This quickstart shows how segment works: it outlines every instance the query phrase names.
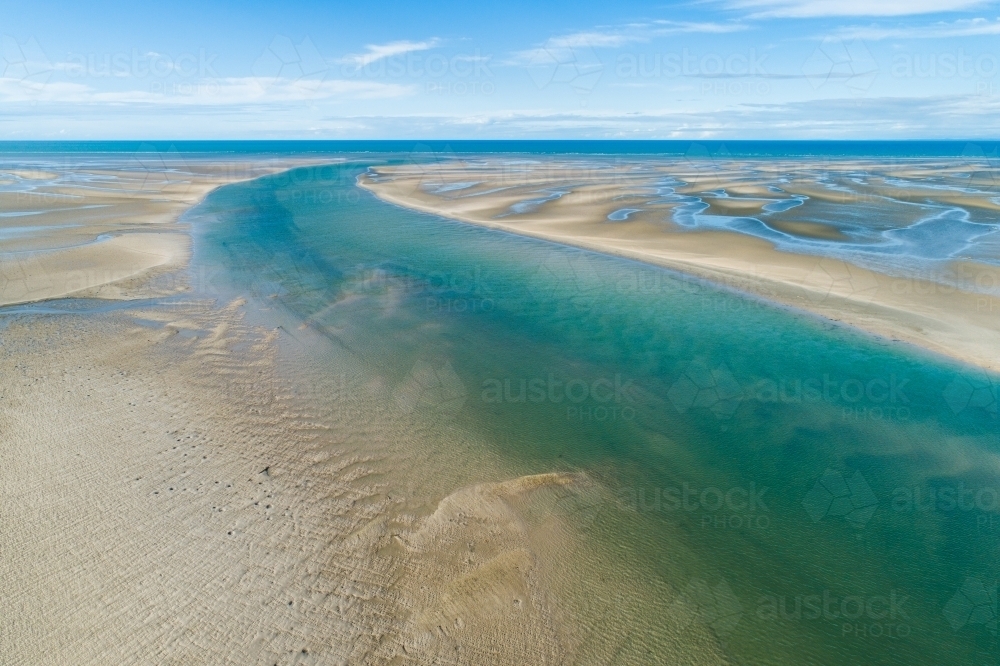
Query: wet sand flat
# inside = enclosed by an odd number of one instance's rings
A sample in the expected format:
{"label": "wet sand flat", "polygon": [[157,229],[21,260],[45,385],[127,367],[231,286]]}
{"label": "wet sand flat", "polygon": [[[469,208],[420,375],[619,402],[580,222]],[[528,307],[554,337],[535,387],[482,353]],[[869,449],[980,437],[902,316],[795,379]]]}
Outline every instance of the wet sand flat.
{"label": "wet sand flat", "polygon": [[[19,508],[1,516],[0,663],[477,663],[739,663],[741,654],[768,654],[760,635],[782,641],[785,655],[827,648],[808,631],[760,626],[754,608],[761,586],[783,592],[802,568],[801,533],[837,536],[808,522],[797,485],[811,485],[812,468],[772,482],[738,456],[775,445],[777,461],[789,461],[780,430],[808,429],[822,451],[825,434],[851,430],[848,457],[870,445],[896,469],[944,453],[932,423],[858,425],[844,419],[844,404],[793,405],[756,423],[752,394],[733,403],[741,418],[723,419],[725,402],[708,411],[704,442],[678,406],[673,371],[651,371],[642,355],[686,338],[738,337],[727,360],[746,387],[755,386],[744,357],[780,365],[785,349],[822,341],[801,369],[766,369],[780,376],[868,377],[827,357],[882,354],[889,346],[723,291],[688,295],[689,280],[649,296],[691,304],[654,321],[641,320],[645,279],[667,273],[562,246],[570,245],[665,266],[850,324],[958,356],[985,359],[996,349],[994,322],[976,299],[988,294],[989,265],[967,259],[949,262],[951,280],[913,279],[829,257],[784,251],[765,239],[712,226],[713,212],[674,216],[713,196],[796,203],[798,196],[747,170],[662,169],[631,162],[591,167],[540,159],[541,180],[533,182],[530,165],[427,165],[371,169],[360,182],[396,204],[553,242],[536,243],[412,213],[357,192],[352,178],[254,181],[217,191],[188,218],[177,218],[195,194],[118,195],[112,186],[51,185],[46,212],[5,217],[4,266],[26,266],[19,303],[0,308],[1,492]],[[718,516],[646,510],[647,492],[689,482],[704,487],[765,485],[775,522],[806,525],[785,547],[776,533],[717,532]],[[516,400],[517,382],[554,369],[576,377],[616,377],[634,389],[639,424],[571,421],[565,405]],[[517,316],[443,318],[424,298],[467,283],[440,279],[471,262],[483,271],[486,296],[501,296],[499,265],[520,263],[527,295],[496,302]],[[640,314],[607,319],[580,309],[573,288],[599,285],[598,315],[627,299]],[[638,362],[619,366],[597,342],[618,339],[619,330],[632,330]],[[807,239],[838,227],[797,218],[801,205],[773,224]],[[11,171],[12,184],[37,186],[67,172],[43,168]],[[547,342],[547,326],[575,335],[577,320],[608,327]],[[115,183],[128,169],[107,167],[73,172]],[[924,393],[942,394],[914,378],[912,411],[924,414]],[[852,564],[841,575],[857,575],[873,590],[885,579]],[[728,473],[701,461],[730,444]],[[197,270],[215,261],[218,281],[198,282]],[[931,599],[929,628],[942,624],[938,601]],[[914,370],[885,352],[893,374]],[[510,324],[528,314],[538,326],[521,331]],[[488,381],[500,386],[503,403],[486,398]],[[37,208],[10,201],[7,213],[35,213]],[[614,266],[607,274],[588,271],[587,261]],[[197,255],[189,238],[194,226],[201,229]],[[272,162],[242,172],[254,174],[279,168]],[[90,187],[99,209],[78,198]],[[698,362],[677,351],[694,377]],[[712,297],[740,308],[718,311]]]}
{"label": "wet sand flat", "polygon": [[[0,280],[0,305],[25,303],[72,295],[114,298],[116,293],[126,293],[131,279],[165,273],[184,267],[190,254],[190,238],[187,227],[178,220],[182,213],[213,189],[225,183],[251,178],[311,160],[226,159],[164,162],[155,166],[144,163],[142,154],[115,163],[94,159],[77,163],[69,159],[47,161],[32,169],[0,165]],[[183,284],[173,284],[168,290],[185,289]]]}
{"label": "wet sand flat", "polygon": [[[799,197],[836,204],[845,213],[867,205],[875,212],[895,202],[883,198],[887,178],[900,193],[897,205],[905,208],[918,198],[926,208],[914,209],[913,219],[958,205],[991,210],[997,194],[969,176],[969,171],[936,163],[886,164],[860,161],[730,164],[610,162],[603,168],[593,161],[537,161],[538,179],[534,182],[523,166],[514,178],[498,159],[426,165],[373,168],[359,183],[388,202],[480,225],[661,265],[721,283],[892,339],[900,340],[989,369],[1000,369],[1000,326],[1000,271],[994,263],[952,257],[925,263],[920,256],[905,266],[903,254],[886,255],[885,270],[879,270],[878,254],[863,255],[874,241],[845,242],[859,223],[802,221]],[[765,191],[773,202],[787,202],[788,208],[761,219],[770,236],[732,232],[743,217],[761,213]],[[958,222],[987,235],[995,232],[989,219],[978,219],[979,226]],[[704,213],[677,215],[700,195]],[[625,222],[608,220],[611,211],[635,207]],[[477,190],[451,189],[449,184],[475,181]],[[939,240],[932,234],[920,243],[932,249]],[[599,197],[582,196],[589,189],[598,188]],[[884,232],[876,229],[867,232],[877,241]],[[905,221],[898,228],[915,230],[917,226]],[[907,190],[901,178],[915,179]],[[686,227],[678,220],[697,219]],[[788,240],[784,246],[770,239]]]}
{"label": "wet sand flat", "polygon": [[[612,657],[637,623],[653,623],[645,609],[671,600],[660,590],[638,591],[609,618],[607,608],[577,594],[575,572],[594,562],[576,526],[564,520],[612,501],[585,473],[553,471],[527,474],[419,411],[400,409],[400,396],[386,379],[354,369],[350,357],[338,358],[334,373],[301,354],[311,332],[250,323],[246,300],[213,298],[184,270],[191,257],[190,229],[177,216],[206,192],[233,177],[206,165],[176,192],[115,190],[128,171],[105,170],[115,177],[97,192],[70,186],[35,192],[33,204],[55,202],[2,258],[5,308],[0,319],[0,434],[0,491],[16,508],[1,517],[0,661],[17,665],[158,661],[166,663],[551,663]],[[655,626],[671,647],[661,652],[686,663],[725,664],[719,641],[688,609]],[[605,562],[601,596],[610,598],[625,584]],[[241,175],[271,172],[285,164],[247,165]],[[308,343],[322,359],[334,353],[319,337]],[[620,624],[620,631],[594,637],[589,627]],[[54,174],[31,171],[39,182]]]}

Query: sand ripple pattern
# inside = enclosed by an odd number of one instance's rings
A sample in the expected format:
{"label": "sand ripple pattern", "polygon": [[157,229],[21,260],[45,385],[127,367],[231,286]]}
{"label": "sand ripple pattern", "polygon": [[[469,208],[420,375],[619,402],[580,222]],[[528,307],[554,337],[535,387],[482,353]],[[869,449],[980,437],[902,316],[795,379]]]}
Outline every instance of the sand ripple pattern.
{"label": "sand ripple pattern", "polygon": [[[569,618],[550,582],[574,537],[551,507],[571,501],[573,510],[597,506],[594,486],[583,475],[545,474],[460,487],[444,472],[439,486],[452,492],[407,491],[401,470],[419,469],[421,451],[400,446],[415,423],[355,418],[357,408],[315,398],[334,389],[319,376],[294,383],[283,377],[278,359],[281,332],[247,325],[239,300],[223,308],[194,300],[138,311],[121,310],[95,315],[17,315],[0,332],[0,442],[0,490],[7,506],[0,519],[0,664],[246,663],[565,663],[624,650],[606,637],[597,642]],[[702,658],[690,663],[723,663],[711,634],[689,630]]]}

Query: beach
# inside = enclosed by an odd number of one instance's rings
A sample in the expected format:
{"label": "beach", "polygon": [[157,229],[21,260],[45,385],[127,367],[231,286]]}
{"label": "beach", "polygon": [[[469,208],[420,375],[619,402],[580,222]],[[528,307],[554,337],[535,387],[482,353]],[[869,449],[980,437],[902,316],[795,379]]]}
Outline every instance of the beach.
{"label": "beach", "polygon": [[[991,320],[958,307],[992,295],[984,281],[963,283],[958,265],[926,282],[905,282],[922,265],[890,260],[882,272],[837,258],[778,250],[771,241],[730,230],[671,227],[652,217],[692,202],[651,198],[650,189],[687,187],[635,160],[581,169],[576,159],[542,157],[527,165],[511,158],[385,166],[398,155],[264,156],[202,155],[136,172],[134,158],[87,155],[63,166],[19,165],[10,186],[35,193],[33,207],[9,199],[3,240],[0,267],[23,271],[4,287],[0,318],[1,491],[17,508],[1,517],[0,661],[13,664],[138,662],[197,663],[691,663],[914,663],[981,657],[982,645],[953,628],[946,610],[967,577],[990,578],[995,534],[982,525],[997,509],[981,502],[968,511],[906,510],[899,495],[921,496],[943,484],[986,499],[999,468],[992,377],[953,358],[989,368]],[[906,632],[895,641],[859,640],[840,615],[799,618],[769,612],[818,595],[840,604],[903,598],[899,617],[861,617],[857,632]],[[780,196],[756,176],[717,195],[706,210],[749,211],[797,196],[821,197],[804,181]],[[831,240],[856,233],[805,215],[773,224]],[[848,512],[824,504],[845,477],[853,494]],[[989,270],[972,256],[968,270]],[[990,212],[988,197],[969,196]]]}
{"label": "beach", "polygon": [[[547,521],[544,535],[526,532],[522,517],[541,506],[586,492],[586,479],[554,474],[462,487],[463,479],[438,479],[433,492],[444,493],[439,505],[423,504],[426,488],[400,498],[428,464],[416,459],[412,434],[380,417],[376,426],[302,409],[320,403],[318,395],[302,396],[303,376],[293,389],[275,367],[274,333],[242,325],[238,301],[218,310],[208,302],[95,316],[70,314],[7,325],[0,368],[10,380],[3,392],[3,495],[18,508],[3,516],[4,663],[97,663],[156,660],[180,663],[250,662],[317,663],[340,658],[376,663],[404,656],[407,664],[445,657],[471,663],[555,663],[574,648],[573,632],[560,624],[541,570],[539,543],[551,543],[559,522]],[[362,401],[354,414],[372,420]],[[482,474],[502,466],[483,460]],[[409,475],[391,472],[406,463]]]}
{"label": "beach", "polygon": [[[325,375],[296,359],[308,331],[247,323],[245,298],[224,299],[211,282],[215,269],[188,270],[192,255],[190,224],[182,214],[219,185],[286,169],[303,158],[224,161],[216,159],[137,168],[134,162],[114,159],[11,172],[31,189],[7,194],[6,207],[18,226],[0,259],[3,275],[2,375],[3,495],[18,508],[3,517],[3,640],[0,657],[5,663],[97,663],[157,660],[172,663],[325,663],[330,660],[417,663],[438,659],[468,663],[559,663],[591,641],[553,595],[567,583],[559,566],[581,534],[551,507],[599,507],[608,497],[584,473],[556,472],[522,475],[494,455],[473,454],[458,464],[442,442],[452,439],[436,420],[402,405],[400,394],[363,377],[362,386],[348,388],[349,359],[341,358],[335,374]],[[724,663],[711,635],[703,631],[698,663]],[[686,640],[674,647],[679,655],[692,652]],[[56,184],[70,175],[83,185]]]}
{"label": "beach", "polygon": [[[1000,369],[1000,331],[995,324],[1000,313],[1000,269],[994,264],[952,256],[907,267],[894,255],[880,255],[858,243],[853,257],[842,241],[846,236],[833,225],[793,219],[806,216],[812,204],[890,209],[893,202],[926,202],[938,207],[963,206],[988,213],[999,210],[989,170],[973,172],[983,188],[977,191],[969,179],[970,166],[916,160],[889,162],[851,160],[785,163],[779,161],[721,162],[598,160],[453,160],[429,164],[375,167],[358,182],[387,202],[492,228],[664,266],[894,340],[899,340],[990,370]],[[723,228],[737,216],[760,216],[776,203],[792,203],[783,219],[768,220],[770,234],[739,233],[735,228]],[[684,227],[692,200],[705,207],[702,224]],[[816,181],[833,175],[854,188]],[[865,174],[865,183],[848,181],[854,174]],[[836,212],[820,210],[829,219],[836,220]],[[917,223],[913,215],[899,226]],[[930,175],[943,182],[928,185]]]}
{"label": "beach", "polygon": [[184,159],[178,155],[138,152],[128,157],[104,159],[95,156],[29,157],[0,173],[0,237],[5,247],[0,262],[0,306],[72,296],[111,299],[129,299],[184,290],[191,287],[181,283],[153,286],[157,275],[178,277],[190,258],[190,233],[179,219],[182,213],[219,185],[255,177],[291,166],[296,162],[266,159],[255,162],[237,158],[208,160]]}
{"label": "beach", "polygon": [[153,4],[17,3],[0,16],[0,666],[592,666],[1000,666],[1000,19],[995,2],[731,0],[687,3],[189,3]]}

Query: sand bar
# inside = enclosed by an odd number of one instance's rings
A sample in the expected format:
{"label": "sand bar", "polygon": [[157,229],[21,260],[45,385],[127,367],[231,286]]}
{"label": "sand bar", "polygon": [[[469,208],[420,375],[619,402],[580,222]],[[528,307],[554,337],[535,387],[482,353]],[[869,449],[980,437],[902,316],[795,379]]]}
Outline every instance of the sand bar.
{"label": "sand bar", "polygon": [[[894,340],[899,340],[994,371],[1000,370],[1000,270],[996,265],[970,260],[939,261],[932,272],[882,272],[841,258],[779,250],[768,240],[725,230],[681,228],[671,221],[678,197],[702,194],[706,203],[726,202],[725,209],[760,209],[762,193],[768,192],[774,201],[789,201],[798,196],[822,196],[840,206],[889,205],[847,176],[876,166],[868,163],[768,164],[766,173],[738,165],[698,165],[683,163],[641,169],[630,163],[537,162],[537,178],[522,164],[512,176],[510,164],[485,160],[376,168],[360,178],[359,184],[385,200],[405,207],[484,226],[656,264],[732,287]],[[880,184],[891,177],[903,200],[921,195],[928,206],[952,206],[957,202],[989,210],[997,193],[985,188],[970,187],[967,170],[954,169],[956,176],[940,165],[886,164],[874,180]],[[778,217],[774,229],[816,241],[841,239],[844,234],[832,224]],[[619,222],[607,219],[614,211],[632,206],[642,209]],[[898,183],[901,176],[924,178],[908,190]],[[664,183],[671,183],[672,198],[660,196]],[[842,177],[842,183],[827,180],[830,171]],[[451,188],[454,183],[476,183],[473,187]],[[793,206],[786,215],[801,214]]]}
{"label": "sand bar", "polygon": [[0,192],[0,306],[38,301],[74,295],[107,298],[134,298],[189,288],[181,276],[153,290],[147,279],[185,266],[190,254],[189,228],[178,220],[182,213],[218,186],[317,161],[308,159],[161,159],[151,166],[141,154],[111,164],[106,160],[48,160],[32,167],[29,158],[8,157],[9,164],[0,163],[0,178],[9,185]]}
{"label": "sand bar", "polygon": [[[516,470],[486,445],[419,411],[399,411],[399,388],[337,348],[302,357],[309,330],[285,331],[247,323],[245,300],[221,303],[190,288],[183,269],[190,255],[190,239],[178,213],[228,177],[208,175],[195,188],[138,196],[114,186],[33,190],[35,199],[7,212],[44,211],[17,217],[17,247],[3,254],[5,304],[68,296],[122,299],[174,296],[106,311],[58,314],[9,307],[2,320],[0,352],[0,492],[16,509],[0,514],[0,662],[5,664],[216,663],[467,663],[484,664],[603,663],[637,648],[628,643],[633,632],[659,636],[665,658],[679,663],[726,664],[721,643],[676,590],[637,588],[624,570],[588,548],[580,532],[615,499],[583,473]],[[596,566],[608,573],[587,590],[603,600],[634,590],[612,608],[579,591],[579,577]],[[647,610],[668,602],[678,607],[663,619]]]}

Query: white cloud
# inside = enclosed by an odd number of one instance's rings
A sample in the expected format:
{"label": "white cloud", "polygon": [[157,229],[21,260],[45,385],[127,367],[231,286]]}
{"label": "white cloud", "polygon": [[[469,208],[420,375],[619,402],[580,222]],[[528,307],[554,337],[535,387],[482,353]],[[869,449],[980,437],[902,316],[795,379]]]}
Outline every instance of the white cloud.
{"label": "white cloud", "polygon": [[644,41],[648,38],[643,35],[631,34],[627,32],[602,32],[596,31],[585,31],[552,37],[547,40],[545,46],[553,48],[584,48],[588,47],[609,48],[619,47],[629,43]]}
{"label": "white cloud", "polygon": [[730,0],[727,4],[731,9],[753,10],[752,17],[778,17],[801,18],[839,16],[899,16],[950,12],[974,9],[988,4],[987,0]]}
{"label": "white cloud", "polygon": [[535,62],[547,53],[556,53],[574,49],[617,48],[635,43],[644,43],[661,36],[686,33],[723,34],[746,30],[749,26],[736,22],[721,23],[713,22],[679,22],[663,20],[598,28],[550,37],[540,47],[514,52],[512,64],[522,65]]}
{"label": "white cloud", "polygon": [[27,86],[15,80],[0,77],[0,101],[7,103],[30,102],[38,103],[112,105],[126,105],[170,107],[211,107],[282,104],[310,101],[335,101],[343,99],[383,99],[409,96],[417,92],[416,86],[366,81],[333,79],[320,81],[284,79],[276,79],[264,85],[258,77],[239,77],[194,81],[188,85],[156,90],[131,89],[114,91],[98,90],[84,84],[65,82],[50,82],[43,85]]}
{"label": "white cloud", "polygon": [[577,111],[569,112],[541,109],[497,110],[487,113],[456,113],[448,114],[375,112],[335,115],[330,110],[294,103],[268,109],[264,114],[259,107],[158,107],[154,106],[38,104],[18,110],[5,106],[0,114],[0,134],[9,138],[50,137],[67,128],[71,134],[118,139],[155,131],[156,136],[186,138],[198,137],[215,138],[376,138],[449,139],[472,138],[569,138],[704,139],[972,139],[1000,134],[1000,98],[974,98],[970,96],[818,99],[798,102],[736,103],[709,110],[692,105],[676,104],[641,113]]}
{"label": "white cloud", "polygon": [[710,33],[719,34],[736,32],[744,30],[748,27],[744,24],[736,22],[728,22],[724,23],[712,22],[679,22],[663,20],[659,20],[652,23],[659,28],[655,31],[657,35],[683,33]]}
{"label": "white cloud", "polygon": [[367,45],[364,53],[345,56],[341,61],[361,68],[380,60],[391,57],[434,48],[440,44],[440,40],[436,38],[418,42],[402,40],[379,45]]}
{"label": "white cloud", "polygon": [[645,42],[659,36],[687,33],[702,33],[721,34],[745,30],[747,26],[740,23],[692,22],[678,22],[662,20],[646,23],[631,24],[602,30],[584,31],[550,38],[547,43],[555,47],[617,47],[632,43]]}
{"label": "white cloud", "polygon": [[[445,116],[385,116],[356,118],[374,131],[397,136],[507,138],[658,138],[696,139],[700,138],[745,139],[911,139],[918,138],[963,139],[994,135],[1000,131],[1000,99],[973,100],[966,96],[938,96],[926,98],[903,97],[862,99],[851,97],[793,102],[732,105],[709,113],[697,108],[661,109],[645,113],[526,111],[498,111],[493,113]],[[976,127],[974,132],[960,128]]]}
{"label": "white cloud", "polygon": [[940,22],[928,25],[885,28],[874,26],[847,26],[836,31],[834,35],[842,39],[860,39],[868,41],[877,41],[887,39],[929,39],[972,36],[993,35],[1000,34],[1000,20],[992,21],[982,18],[957,20],[952,22]]}

